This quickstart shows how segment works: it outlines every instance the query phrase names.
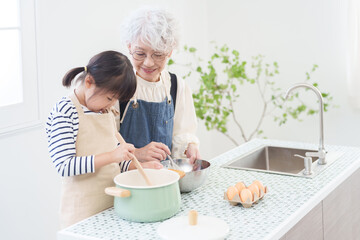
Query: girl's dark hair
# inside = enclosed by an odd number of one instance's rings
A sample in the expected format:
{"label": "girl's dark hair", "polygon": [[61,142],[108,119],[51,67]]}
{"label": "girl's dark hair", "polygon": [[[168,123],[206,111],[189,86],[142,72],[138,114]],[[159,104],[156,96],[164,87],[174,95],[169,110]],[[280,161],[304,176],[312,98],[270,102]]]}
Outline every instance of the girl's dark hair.
{"label": "girl's dark hair", "polygon": [[77,80],[83,81],[88,73],[91,76],[96,86],[100,91],[104,91],[114,93],[117,98],[121,101],[127,101],[134,95],[136,88],[136,77],[132,65],[127,57],[119,52],[113,51],[105,51],[98,54],[91,58],[86,68],[82,67],[74,68],[67,72],[62,80],[63,86],[70,87],[73,80],[79,73],[83,72],[78,78]]}

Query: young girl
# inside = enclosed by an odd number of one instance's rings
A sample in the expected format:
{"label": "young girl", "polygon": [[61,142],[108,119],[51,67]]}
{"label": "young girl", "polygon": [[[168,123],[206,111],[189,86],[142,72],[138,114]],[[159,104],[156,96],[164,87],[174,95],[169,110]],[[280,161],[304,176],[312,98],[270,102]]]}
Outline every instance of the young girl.
{"label": "young girl", "polygon": [[[105,51],[91,58],[87,66],[72,69],[63,77],[63,85],[69,88],[76,75],[82,73],[77,80],[81,82],[70,96],[64,97],[54,106],[48,118],[46,128],[48,139],[48,147],[51,158],[59,174],[63,177],[60,216],[61,229],[112,206],[114,199],[103,192],[105,188],[114,185],[113,178],[121,172],[135,168],[130,160],[135,149],[132,144],[119,144],[116,134],[118,134],[115,122],[113,105],[119,100],[129,100],[136,90],[136,79],[132,66],[127,57],[116,51]],[[148,162],[141,165],[148,168],[162,168],[161,164],[157,162]]]}

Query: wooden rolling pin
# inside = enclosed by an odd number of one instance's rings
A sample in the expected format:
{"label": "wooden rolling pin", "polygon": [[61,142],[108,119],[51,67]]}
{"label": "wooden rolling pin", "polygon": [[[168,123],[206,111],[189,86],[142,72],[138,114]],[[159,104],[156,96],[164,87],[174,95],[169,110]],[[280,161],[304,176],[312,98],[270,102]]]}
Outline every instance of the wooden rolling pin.
{"label": "wooden rolling pin", "polygon": [[[140,163],[136,157],[132,154],[131,154],[133,162],[134,162],[135,166],[138,170],[140,173],[144,178],[146,182],[149,186],[153,185],[146,174]],[[121,143],[119,144],[123,144],[126,143],[122,136],[117,132],[116,136],[118,140]]]}

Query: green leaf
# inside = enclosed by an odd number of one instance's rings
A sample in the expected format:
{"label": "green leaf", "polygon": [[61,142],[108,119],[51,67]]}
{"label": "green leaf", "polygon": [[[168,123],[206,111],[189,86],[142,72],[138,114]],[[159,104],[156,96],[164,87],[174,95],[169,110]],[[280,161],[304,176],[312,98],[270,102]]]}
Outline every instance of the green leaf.
{"label": "green leaf", "polygon": [[234,56],[238,57],[239,56],[239,52],[237,50],[233,50],[232,53]]}
{"label": "green leaf", "polygon": [[168,61],[168,65],[170,65],[174,64],[173,58],[172,60],[171,57]]}
{"label": "green leaf", "polygon": [[236,85],[234,84],[232,84],[231,87],[234,93],[236,90]]}
{"label": "green leaf", "polygon": [[193,53],[196,52],[196,48],[192,47],[190,47],[189,50],[189,52]]}
{"label": "green leaf", "polygon": [[322,97],[325,98],[330,94],[327,93],[322,93]]}
{"label": "green leaf", "polygon": [[227,89],[228,85],[226,84],[221,84],[220,83],[219,88],[223,90]]}
{"label": "green leaf", "polygon": [[230,49],[226,46],[228,45],[223,45],[225,46],[221,47],[220,51],[222,52],[226,52]]}
{"label": "green leaf", "polygon": [[313,73],[318,67],[318,65],[316,64],[314,64],[312,70]]}
{"label": "green leaf", "polygon": [[230,114],[230,112],[225,110],[222,111],[225,118]]}
{"label": "green leaf", "polygon": [[226,133],[227,132],[227,128],[226,127],[222,127],[220,128],[221,132]]}
{"label": "green leaf", "polygon": [[297,109],[298,112],[301,112],[305,111],[306,107],[303,103],[302,105],[300,105]]}
{"label": "green leaf", "polygon": [[316,113],[316,111],[312,109],[309,109],[307,113],[308,115],[312,115]]}
{"label": "green leaf", "polygon": [[223,63],[229,63],[229,57],[228,56],[224,56],[222,62]]}
{"label": "green leaf", "polygon": [[213,54],[211,58],[212,60],[216,58],[219,58],[219,56],[216,52],[215,54]]}
{"label": "green leaf", "polygon": [[327,112],[328,110],[329,103],[328,105],[328,103],[324,103],[324,111]]}

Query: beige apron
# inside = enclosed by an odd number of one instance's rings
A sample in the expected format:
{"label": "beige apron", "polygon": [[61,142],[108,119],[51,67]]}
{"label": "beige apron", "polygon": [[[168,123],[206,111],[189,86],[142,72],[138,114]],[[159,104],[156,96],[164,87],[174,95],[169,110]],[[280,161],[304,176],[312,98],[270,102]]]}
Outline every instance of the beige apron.
{"label": "beige apron", "polygon": [[[120,168],[118,163],[112,163],[101,168],[92,173],[63,178],[62,187],[62,194],[60,210],[60,219],[61,229],[66,227],[108,208],[113,206],[113,197],[109,196],[104,193],[104,189],[110,186],[114,186],[113,178],[120,173]],[[85,115],[83,110],[76,96],[73,93],[70,97],[77,110],[79,118],[79,126],[76,143],[76,156],[83,156],[94,155],[114,150],[117,146],[118,142],[115,135],[117,131],[115,121],[114,114],[111,112],[103,114],[89,114]]]}

